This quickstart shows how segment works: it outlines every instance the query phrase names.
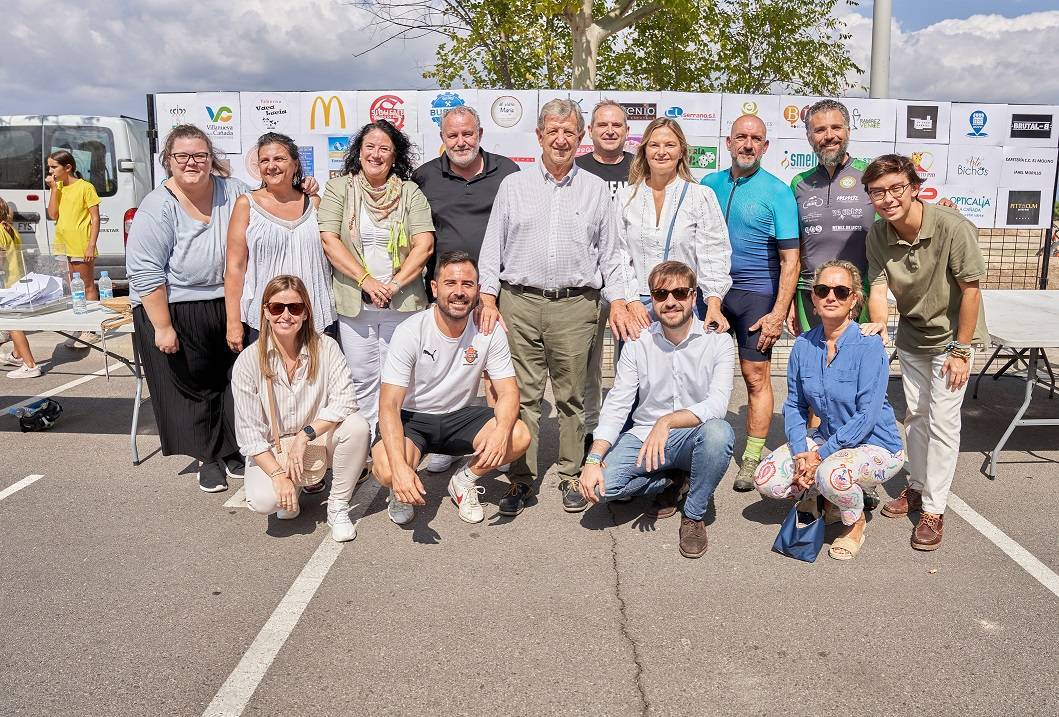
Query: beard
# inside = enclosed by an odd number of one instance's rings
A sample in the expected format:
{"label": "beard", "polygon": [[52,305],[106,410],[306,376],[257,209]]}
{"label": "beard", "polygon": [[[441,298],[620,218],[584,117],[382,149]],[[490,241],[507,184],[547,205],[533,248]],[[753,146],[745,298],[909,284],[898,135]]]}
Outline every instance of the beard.
{"label": "beard", "polygon": [[757,169],[760,165],[760,158],[738,154],[733,157],[733,163],[742,170],[750,170]]}
{"label": "beard", "polygon": [[446,150],[451,164],[462,169],[470,167],[477,159],[479,155],[479,147],[473,147],[475,148],[457,152]]}
{"label": "beard", "polygon": [[817,155],[819,162],[827,168],[835,168],[841,164],[848,150],[848,139],[841,142],[839,146],[834,148],[822,149],[814,148],[815,154]]}
{"label": "beard", "polygon": [[[477,303],[477,297],[472,297],[465,294],[453,294],[445,297],[443,301],[439,299],[437,302],[438,309],[447,317],[454,320],[459,320],[464,318],[470,314],[474,309]],[[463,306],[453,306],[450,302],[455,300],[462,300],[467,303]]]}

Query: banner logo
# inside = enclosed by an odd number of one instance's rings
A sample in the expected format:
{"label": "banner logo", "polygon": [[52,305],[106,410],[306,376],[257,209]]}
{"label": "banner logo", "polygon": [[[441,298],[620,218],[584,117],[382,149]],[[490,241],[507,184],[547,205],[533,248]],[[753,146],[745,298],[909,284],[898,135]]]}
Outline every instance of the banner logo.
{"label": "banner logo", "polygon": [[713,146],[693,146],[689,148],[690,152],[690,165],[692,169],[717,170],[718,148]]}
{"label": "banner logo", "polygon": [[228,106],[220,106],[215,110],[207,105],[206,110],[211,122],[224,123],[230,122],[233,119],[234,115],[233,111]]}
{"label": "banner logo", "polygon": [[627,103],[619,102],[618,104],[625,110],[628,120],[633,121],[651,121],[655,119],[657,115],[657,105],[654,103]]}
{"label": "banner logo", "polygon": [[747,101],[743,103],[741,107],[743,114],[752,115],[757,115],[759,110],[758,104],[754,101]]}
{"label": "banner logo", "polygon": [[665,116],[672,119],[679,119],[684,113],[683,108],[674,106],[669,108],[665,112]]}
{"label": "banner logo", "polygon": [[436,126],[440,127],[442,117],[446,110],[467,104],[461,96],[454,92],[446,92],[438,95],[432,100],[430,110],[430,117],[432,121]]}
{"label": "banner logo", "polygon": [[403,108],[404,100],[400,96],[387,94],[377,97],[371,104],[369,110],[370,121],[387,120],[398,129],[403,129],[405,122],[406,114]]}
{"label": "banner logo", "polygon": [[1007,221],[1008,225],[1035,225],[1039,223],[1040,215],[1041,191],[1011,190],[1008,195]]}
{"label": "banner logo", "polygon": [[335,95],[330,96],[326,101],[323,96],[318,95],[314,100],[311,106],[310,117],[310,130],[315,130],[318,126],[318,116],[317,112],[318,108],[322,111],[323,124],[319,126],[332,130],[331,117],[333,109],[337,106],[339,123],[335,129],[346,129],[347,125],[347,120],[346,115],[342,101]]}
{"label": "banner logo", "polygon": [[966,135],[972,137],[987,137],[989,134],[984,131],[988,120],[987,114],[981,110],[974,110],[969,116],[970,131]]}
{"label": "banner logo", "polygon": [[907,110],[907,121],[906,133],[909,139],[936,139],[939,109],[938,105],[908,105]]}
{"label": "banner logo", "polygon": [[917,152],[912,152],[910,156],[917,172],[928,173],[932,167],[934,162],[934,158],[932,153],[928,151],[921,151]]}
{"label": "banner logo", "polygon": [[1051,137],[1053,119],[1052,115],[1034,114],[1013,114],[1011,125],[1011,138],[1042,139],[1047,139]]}
{"label": "banner logo", "polygon": [[500,96],[492,104],[490,111],[491,119],[499,126],[505,128],[515,127],[523,117],[523,109],[519,100],[513,96]]}

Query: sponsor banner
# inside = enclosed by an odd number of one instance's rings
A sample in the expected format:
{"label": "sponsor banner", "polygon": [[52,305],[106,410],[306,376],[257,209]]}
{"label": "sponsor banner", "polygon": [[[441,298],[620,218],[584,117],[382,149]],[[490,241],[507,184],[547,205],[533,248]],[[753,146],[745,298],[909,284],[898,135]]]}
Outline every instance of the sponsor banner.
{"label": "sponsor banner", "polygon": [[477,90],[478,97],[475,109],[479,112],[486,137],[490,132],[533,133],[536,129],[538,94],[535,90]]}
{"label": "sponsor banner", "polygon": [[275,132],[290,136],[300,134],[301,122],[300,92],[240,92],[240,102],[242,117],[241,125],[242,143],[244,151],[253,146],[261,135],[268,132]]}
{"label": "sponsor banner", "polygon": [[196,95],[196,105],[194,109],[192,123],[202,128],[211,139],[217,152],[240,154],[242,145],[240,128],[241,123],[240,94],[235,92],[219,92],[217,93],[200,93]]}
{"label": "sponsor banner", "polygon": [[776,136],[782,120],[780,112],[780,97],[772,95],[759,95],[725,94],[722,99],[721,127],[720,136],[729,136],[732,123],[739,117],[745,114],[757,115],[765,124],[769,138]]}
{"label": "sponsor banner", "polygon": [[[796,175],[817,166],[818,159],[804,136],[799,139],[772,139],[762,161],[762,166],[767,170],[789,185]],[[729,155],[727,166],[731,166],[731,159]]]}
{"label": "sponsor banner", "polygon": [[[601,99],[602,93],[598,91],[591,91],[553,89],[549,90],[539,90],[538,95],[538,102],[536,110],[538,114],[541,107],[552,99],[569,99],[575,101],[579,106],[587,128],[590,121],[592,110]],[[535,114],[533,125],[535,129],[537,117]]]}
{"label": "sponsor banner", "polygon": [[1003,147],[1003,169],[999,183],[1001,187],[1040,189],[1045,191],[1050,196],[1054,186],[1056,170],[1056,152],[1054,148],[1034,147]]}
{"label": "sponsor banner", "polygon": [[441,156],[444,152],[444,144],[437,133],[427,131],[427,134],[412,135],[410,137],[416,156],[414,163],[416,168],[437,157]]}
{"label": "sponsor banner", "polygon": [[779,100],[780,121],[776,132],[770,132],[768,136],[772,139],[781,138],[806,140],[806,129],[805,122],[810,105],[823,98],[810,96],[782,95]]}
{"label": "sponsor banner", "polygon": [[959,186],[947,184],[937,188],[937,195],[934,201],[944,198],[951,200],[961,214],[975,224],[979,228],[991,228],[995,226],[997,201],[997,191],[989,187],[963,185]]}
{"label": "sponsor banner", "polygon": [[205,130],[207,116],[205,112],[200,109],[200,104],[195,93],[171,93],[167,94],[156,94],[155,99],[155,116],[158,132],[158,148],[161,149],[171,128],[183,124],[193,124]]}
{"label": "sponsor banner", "polygon": [[388,91],[358,91],[357,96],[357,114],[359,121],[363,124],[385,119],[410,136],[418,134],[421,130],[417,109],[417,91],[390,90]]}
{"label": "sponsor banner", "polygon": [[1055,126],[1056,119],[1059,118],[1059,106],[1033,105],[1008,105],[1010,116],[1008,123],[1005,145],[1048,147],[1056,147],[1059,142],[1059,134]]}
{"label": "sponsor banner", "polygon": [[895,152],[909,157],[915,166],[917,172],[924,180],[924,184],[935,188],[947,182],[947,176],[949,148],[947,145],[942,145],[919,143],[899,143],[895,144]]}
{"label": "sponsor banner", "polygon": [[342,91],[301,92],[301,134],[337,135],[342,134],[352,135],[364,124],[357,115],[357,98],[355,92]]}
{"label": "sponsor banner", "polygon": [[729,155],[723,141],[716,137],[710,137],[686,135],[689,145],[689,161],[692,174],[697,180],[709,174],[719,170],[721,154]]}
{"label": "sponsor banner", "polygon": [[418,96],[418,103],[420,119],[419,131],[425,134],[440,131],[440,125],[441,117],[445,110],[459,106],[468,105],[478,111],[478,91],[474,89],[456,89],[454,90],[435,90],[419,91]]}
{"label": "sponsor banner", "polygon": [[1010,125],[1011,112],[1008,105],[1002,104],[972,103],[953,103],[951,107],[949,141],[950,145],[1000,146],[1005,143]]}
{"label": "sponsor banner", "polygon": [[327,136],[325,151],[326,155],[327,178],[333,178],[341,175],[345,160],[345,156],[350,146],[350,136],[344,135]]}
{"label": "sponsor banner", "polygon": [[717,137],[720,133],[721,107],[722,95],[714,93],[709,94],[685,92],[661,92],[660,115],[678,121],[685,134],[703,137]]}
{"label": "sponsor banner", "polygon": [[895,153],[895,144],[892,142],[874,142],[851,140],[848,149],[850,155],[854,158],[869,164],[876,158],[882,155]]}
{"label": "sponsor banner", "polygon": [[541,149],[535,134],[506,132],[502,133],[492,133],[486,132],[483,136],[481,145],[486,151],[506,156],[523,168],[531,166],[538,162],[541,155]]}
{"label": "sponsor banner", "polygon": [[867,143],[894,142],[896,136],[897,100],[858,98],[841,98],[841,102],[845,104],[850,114],[850,137],[852,143]]}
{"label": "sponsor banner", "polygon": [[1039,189],[1028,189],[1002,188],[998,191],[996,204],[997,208],[995,226],[1005,228],[1022,228],[1026,229],[1041,228],[1047,228],[1051,218],[1051,190],[1043,191]]}
{"label": "sponsor banner", "polygon": [[947,183],[956,186],[974,186],[992,194],[1002,183],[1001,177],[1004,165],[1004,148],[995,146],[950,145],[949,150],[947,174]]}
{"label": "sponsor banner", "polygon": [[[295,133],[292,137],[298,147],[298,153],[305,176],[314,176],[322,186],[330,177],[327,168],[327,138],[320,135],[299,134]],[[245,142],[242,155],[229,155],[233,175],[245,181],[252,187],[261,186],[261,180],[255,143]]]}
{"label": "sponsor banner", "polygon": [[950,115],[951,104],[947,102],[913,101],[898,101],[896,133],[896,142],[901,143],[934,144],[947,144],[949,139]]}
{"label": "sponsor banner", "polygon": [[661,92],[611,92],[603,93],[603,97],[618,102],[626,112],[631,134],[640,134],[647,125],[662,114],[660,107],[661,101]]}

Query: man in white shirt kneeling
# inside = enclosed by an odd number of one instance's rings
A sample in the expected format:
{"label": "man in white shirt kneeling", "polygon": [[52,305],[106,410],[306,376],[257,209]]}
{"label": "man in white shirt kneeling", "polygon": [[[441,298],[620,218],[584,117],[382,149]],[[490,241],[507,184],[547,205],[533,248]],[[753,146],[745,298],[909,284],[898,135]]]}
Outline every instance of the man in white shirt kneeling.
{"label": "man in white shirt kneeling", "polygon": [[[688,487],[680,529],[679,550],[684,557],[699,558],[707,551],[707,540],[704,516],[710,499],[731,461],[735,433],[725,418],[733,385],[735,350],[730,335],[706,330],[695,317],[696,274],[687,264],[666,260],[652,269],[648,281],[657,321],[642,331],[638,340],[625,343],[618,362],[613,387],[605,399],[592,447],[580,476],[581,494],[590,501],[625,499],[638,495],[656,495],[652,515],[662,518],[675,514],[687,471]],[[620,433],[632,411],[632,428]]]}
{"label": "man in white shirt kneeling", "polygon": [[[471,315],[478,303],[479,289],[477,264],[467,252],[453,251],[440,255],[431,287],[437,303],[400,323],[393,334],[381,380],[378,434],[373,448],[374,474],[379,483],[390,488],[388,515],[400,526],[414,519],[414,505],[424,505],[425,490],[415,468],[425,453],[459,456],[472,454],[470,461],[452,475],[447,489],[463,521],[477,523],[485,517],[477,495],[485,490],[477,485],[477,479],[526,453],[531,435],[519,416],[519,392],[504,327],[498,324],[489,335],[481,334]],[[497,395],[495,408],[473,405],[483,373],[487,371]]]}

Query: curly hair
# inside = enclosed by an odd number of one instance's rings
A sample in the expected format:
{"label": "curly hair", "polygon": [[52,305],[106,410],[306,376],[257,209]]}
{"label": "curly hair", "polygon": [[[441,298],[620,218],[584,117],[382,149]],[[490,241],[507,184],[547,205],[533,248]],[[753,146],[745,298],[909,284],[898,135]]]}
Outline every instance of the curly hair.
{"label": "curly hair", "polygon": [[364,140],[367,134],[374,130],[379,130],[388,136],[394,147],[394,161],[390,174],[395,174],[402,180],[410,179],[418,155],[408,137],[391,123],[383,118],[374,122],[364,125],[352,139],[344,159],[343,174],[358,174],[362,168],[360,155]]}

